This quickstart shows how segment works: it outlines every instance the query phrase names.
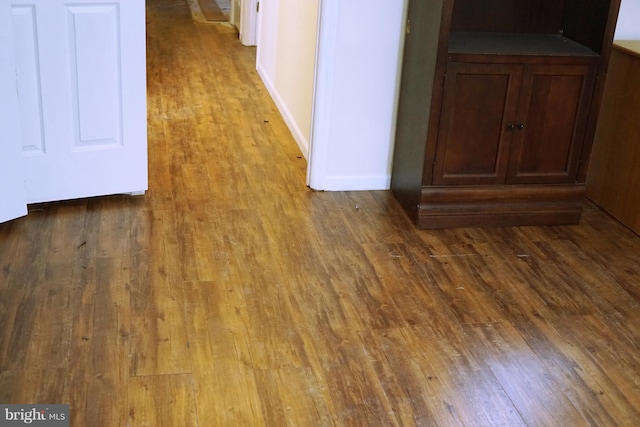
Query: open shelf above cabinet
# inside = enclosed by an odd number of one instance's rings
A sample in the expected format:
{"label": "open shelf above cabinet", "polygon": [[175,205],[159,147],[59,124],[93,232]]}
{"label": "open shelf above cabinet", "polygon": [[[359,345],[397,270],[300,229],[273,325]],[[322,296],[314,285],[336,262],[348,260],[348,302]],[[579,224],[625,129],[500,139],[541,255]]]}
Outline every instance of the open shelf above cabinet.
{"label": "open shelf above cabinet", "polygon": [[598,53],[602,53],[603,41],[612,18],[616,16],[619,0],[453,0],[449,32],[477,32],[523,34],[562,35],[583,45]]}
{"label": "open shelf above cabinet", "polygon": [[480,32],[451,32],[448,53],[453,54],[477,54],[510,55],[551,56],[564,56],[599,57],[598,53],[589,48],[562,35],[556,34],[506,33]]}

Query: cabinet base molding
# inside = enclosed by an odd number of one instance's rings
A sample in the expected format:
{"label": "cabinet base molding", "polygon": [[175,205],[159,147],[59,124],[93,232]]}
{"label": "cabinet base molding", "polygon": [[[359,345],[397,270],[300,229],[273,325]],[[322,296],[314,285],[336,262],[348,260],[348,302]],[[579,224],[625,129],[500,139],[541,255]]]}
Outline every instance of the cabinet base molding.
{"label": "cabinet base molding", "polygon": [[531,225],[564,225],[579,224],[585,193],[585,187],[582,183],[573,185],[539,186],[488,186],[484,187],[446,186],[430,186],[422,188],[421,199],[414,217],[417,227],[423,229],[433,229],[457,227],[522,226]]}

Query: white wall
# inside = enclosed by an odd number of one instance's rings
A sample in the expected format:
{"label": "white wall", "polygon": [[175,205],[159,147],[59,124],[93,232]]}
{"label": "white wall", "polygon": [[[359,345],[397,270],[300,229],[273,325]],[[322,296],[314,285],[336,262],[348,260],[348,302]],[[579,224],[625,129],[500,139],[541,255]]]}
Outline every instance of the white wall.
{"label": "white wall", "polygon": [[311,124],[316,48],[317,42],[318,0],[273,0],[260,2],[260,20],[257,57],[257,70],[293,135],[304,156],[308,158]]}
{"label": "white wall", "polygon": [[[371,0],[273,0],[261,2],[257,63],[258,72],[284,118],[305,157],[309,158],[310,176],[309,183],[313,189],[340,190],[386,189],[390,186],[390,177],[398,69],[401,47],[405,1]],[[320,8],[324,11],[324,28],[320,28],[321,36],[317,37]],[[316,46],[320,48],[317,59],[319,70],[316,70]]]}
{"label": "white wall", "polygon": [[309,183],[312,188],[323,190],[365,190],[388,189],[390,185],[392,150],[395,125],[396,95],[397,91],[405,5],[406,1],[370,0],[322,0],[320,23],[319,50]]}
{"label": "white wall", "polygon": [[640,0],[622,0],[615,36],[615,39],[620,40],[635,40],[640,39]]}
{"label": "white wall", "polygon": [[[408,1],[368,0],[275,0],[261,3],[262,27],[258,50],[258,70],[286,120],[304,154],[309,160],[309,186],[319,190],[373,190],[389,188],[395,123],[396,98],[404,28],[404,13]],[[615,39],[640,39],[640,0],[623,0]],[[314,20],[320,18],[317,67],[314,81],[312,69],[315,64],[312,54],[316,41]],[[315,80],[315,98],[311,94]]]}

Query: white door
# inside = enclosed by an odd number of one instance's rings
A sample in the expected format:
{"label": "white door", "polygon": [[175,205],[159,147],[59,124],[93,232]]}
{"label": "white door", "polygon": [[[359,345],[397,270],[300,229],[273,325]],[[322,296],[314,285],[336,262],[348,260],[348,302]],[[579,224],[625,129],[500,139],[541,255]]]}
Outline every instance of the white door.
{"label": "white door", "polygon": [[13,39],[11,29],[11,20],[9,0],[0,0],[0,223],[27,214],[26,197],[22,158],[20,149],[21,145],[18,121],[16,75],[13,51]]}
{"label": "white door", "polygon": [[78,0],[70,3],[65,0],[11,0],[19,95],[19,109],[23,142],[27,198],[28,202],[41,202],[122,193],[140,193],[147,189],[146,79],[145,36],[145,0]]}
{"label": "white door", "polygon": [[257,30],[258,20],[259,0],[242,0],[240,14],[240,19],[239,36],[242,44],[246,46],[253,46],[257,45]]}

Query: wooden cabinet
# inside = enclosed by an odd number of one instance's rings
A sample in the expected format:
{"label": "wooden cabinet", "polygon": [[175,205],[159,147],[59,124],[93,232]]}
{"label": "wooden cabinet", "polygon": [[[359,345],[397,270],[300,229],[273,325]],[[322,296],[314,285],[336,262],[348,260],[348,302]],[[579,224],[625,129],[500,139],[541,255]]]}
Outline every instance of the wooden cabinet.
{"label": "wooden cabinet", "polygon": [[505,183],[509,157],[509,149],[514,137],[517,118],[517,109],[522,77],[522,67],[518,65],[502,64],[451,63],[447,66],[440,124],[438,135],[432,183],[436,185],[459,184],[496,184]]}
{"label": "wooden cabinet", "polygon": [[616,41],[612,52],[607,79],[602,100],[602,111],[597,126],[587,179],[587,197],[631,229],[640,235],[640,79],[640,41]]}
{"label": "wooden cabinet", "polygon": [[582,65],[538,65],[528,67],[525,72],[525,84],[521,94],[516,124],[516,133],[510,152],[510,159],[507,183],[513,184],[572,183],[576,181],[580,158],[580,152],[583,145],[588,115],[595,78],[595,68],[589,64]]}
{"label": "wooden cabinet", "polygon": [[586,165],[593,135],[619,2],[615,0],[561,1],[537,0],[410,0],[401,84],[391,189],[420,228],[486,225],[570,224],[579,222],[582,205]]}
{"label": "wooden cabinet", "polygon": [[447,67],[441,117],[432,183],[436,185],[461,184],[475,185],[482,184],[550,183],[573,182],[576,176],[594,79],[594,68],[590,65],[500,64],[487,64],[450,62]]}

